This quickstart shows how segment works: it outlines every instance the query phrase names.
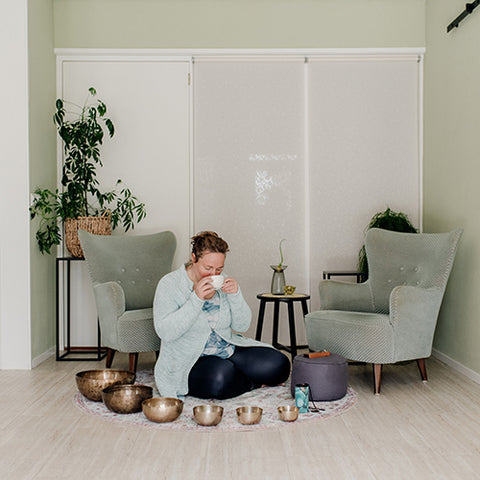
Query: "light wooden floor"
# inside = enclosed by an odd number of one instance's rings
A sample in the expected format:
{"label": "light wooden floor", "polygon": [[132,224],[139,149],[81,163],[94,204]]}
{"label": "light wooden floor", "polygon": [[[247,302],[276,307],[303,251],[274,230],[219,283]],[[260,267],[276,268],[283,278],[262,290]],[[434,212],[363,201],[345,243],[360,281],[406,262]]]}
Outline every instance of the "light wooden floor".
{"label": "light wooden floor", "polygon": [[[371,384],[371,366],[350,366],[350,385],[358,394],[357,404],[342,415],[305,425],[292,425],[281,429],[250,432],[211,433],[207,431],[190,433],[159,431],[111,423],[80,412],[71,401],[76,391],[74,372],[101,366],[96,362],[57,362],[50,359],[31,371],[0,371],[0,478],[9,480],[38,479],[212,479],[324,479],[471,479],[480,478],[480,386],[435,359],[427,361],[429,383],[422,384],[415,363],[384,367],[382,396],[374,397]],[[139,369],[153,367],[153,356],[141,355]],[[128,357],[120,355],[114,362],[114,368],[127,368]]]}

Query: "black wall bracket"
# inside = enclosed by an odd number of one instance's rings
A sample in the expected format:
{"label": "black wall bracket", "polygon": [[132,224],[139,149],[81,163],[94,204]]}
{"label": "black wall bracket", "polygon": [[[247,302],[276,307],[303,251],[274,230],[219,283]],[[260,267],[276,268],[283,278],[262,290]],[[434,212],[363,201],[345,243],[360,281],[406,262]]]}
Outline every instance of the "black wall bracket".
{"label": "black wall bracket", "polygon": [[475,0],[474,2],[468,3],[466,4],[465,9],[462,13],[449,24],[447,28],[447,33],[451,31],[452,29],[457,27],[458,28],[460,22],[466,17],[473,12],[473,11],[476,7],[480,5],[480,0]]}

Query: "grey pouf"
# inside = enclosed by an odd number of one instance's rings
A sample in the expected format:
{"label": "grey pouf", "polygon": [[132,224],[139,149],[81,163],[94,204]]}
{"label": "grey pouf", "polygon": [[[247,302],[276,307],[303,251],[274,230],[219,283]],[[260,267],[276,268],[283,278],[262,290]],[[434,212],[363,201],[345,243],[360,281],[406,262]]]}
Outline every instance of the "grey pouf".
{"label": "grey pouf", "polygon": [[294,358],[293,363],[291,379],[291,390],[292,396],[295,396],[295,384],[309,384],[310,388],[311,401],[330,401],[342,398],[347,393],[348,375],[348,364],[345,358],[332,352],[330,356],[314,358],[312,359],[299,355]]}

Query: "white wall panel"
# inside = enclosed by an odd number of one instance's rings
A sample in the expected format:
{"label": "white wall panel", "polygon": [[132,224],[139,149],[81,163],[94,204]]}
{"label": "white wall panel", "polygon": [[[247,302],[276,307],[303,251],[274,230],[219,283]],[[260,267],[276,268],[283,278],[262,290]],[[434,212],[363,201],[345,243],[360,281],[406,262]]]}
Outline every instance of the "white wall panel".
{"label": "white wall panel", "polygon": [[[306,290],[304,266],[305,259],[304,174],[303,59],[291,61],[217,61],[197,62],[194,69],[195,141],[195,230],[215,230],[229,242],[231,250],[227,257],[226,270],[238,280],[256,319],[258,307],[257,293],[269,292],[273,270],[268,266],[280,262],[279,243],[283,237],[284,262],[289,266],[285,272],[287,283],[296,285],[299,292]],[[253,334],[254,320],[249,333]]]}
{"label": "white wall panel", "polygon": [[318,308],[318,286],[323,270],[356,270],[358,263],[358,252],[363,243],[363,235],[372,215],[387,208],[407,213],[414,225],[419,226],[421,201],[419,141],[418,68],[416,55],[406,59],[328,60],[309,61],[309,125],[311,237],[311,274],[312,308]]}
{"label": "white wall panel", "polygon": [[[101,149],[104,167],[98,170],[98,176],[103,190],[112,189],[118,178],[122,180],[147,207],[147,217],[127,234],[134,235],[153,233],[170,229],[176,234],[178,245],[174,265],[180,265],[187,255],[190,230],[190,154],[189,107],[190,97],[188,79],[190,65],[189,61],[115,61],[104,59],[102,61],[87,60],[65,61],[62,65],[62,90],[59,94],[65,99],[81,105],[87,96],[89,87],[94,86],[100,99],[106,103],[108,109],[107,116],[112,119],[116,130],[112,140],[107,136]],[[72,345],[96,345],[95,306],[87,272],[83,265],[78,265],[72,272],[72,298]],[[123,230],[119,227],[112,234],[122,234]],[[87,321],[90,328],[84,328]]]}

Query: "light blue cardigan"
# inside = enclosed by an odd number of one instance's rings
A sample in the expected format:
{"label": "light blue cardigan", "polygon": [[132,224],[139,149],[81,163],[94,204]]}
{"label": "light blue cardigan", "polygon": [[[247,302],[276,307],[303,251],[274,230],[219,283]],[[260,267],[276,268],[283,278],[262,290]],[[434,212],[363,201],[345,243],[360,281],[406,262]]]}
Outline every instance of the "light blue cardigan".
{"label": "light blue cardigan", "polygon": [[[204,302],[193,291],[193,283],[189,277],[183,264],[180,268],[163,277],[158,284],[155,295],[153,308],[155,329],[161,340],[160,355],[155,367],[155,381],[161,396],[170,397],[182,396],[188,394],[188,377],[190,370],[202,353],[211,331],[208,322],[208,314],[201,310]],[[226,294],[222,291],[218,291],[220,298],[220,317],[215,331],[224,339],[237,346],[271,346],[232,332],[232,330],[243,332],[247,330],[251,321],[251,311],[244,299],[239,289],[236,294]]]}

